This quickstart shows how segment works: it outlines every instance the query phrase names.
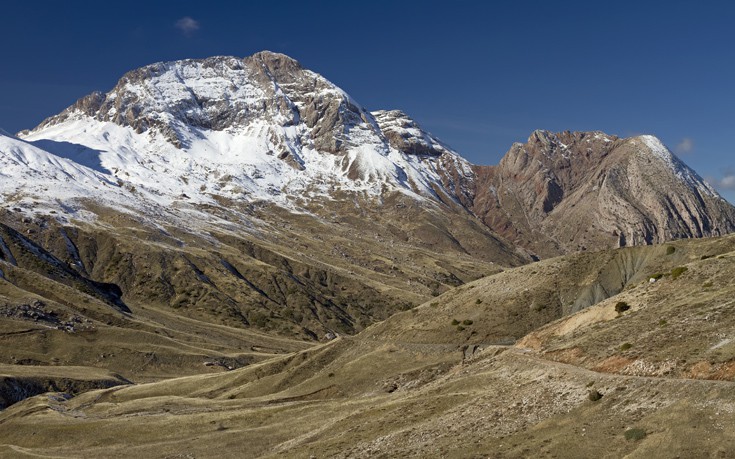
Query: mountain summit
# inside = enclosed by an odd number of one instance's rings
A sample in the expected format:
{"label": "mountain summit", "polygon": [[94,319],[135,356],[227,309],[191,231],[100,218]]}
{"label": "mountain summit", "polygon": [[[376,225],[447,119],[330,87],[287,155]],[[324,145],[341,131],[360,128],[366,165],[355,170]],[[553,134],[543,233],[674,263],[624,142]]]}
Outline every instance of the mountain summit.
{"label": "mountain summit", "polygon": [[[243,193],[285,203],[291,197],[313,193],[326,195],[335,187],[380,194],[387,187],[428,196],[442,181],[431,163],[439,153],[448,155],[454,163],[465,162],[449,149],[416,148],[420,145],[440,145],[412,121],[410,135],[415,141],[397,141],[406,133],[397,131],[403,125],[393,122],[386,136],[375,117],[332,83],[285,55],[264,51],[244,59],[221,57],[153,64],[127,73],[110,92],[88,95],[60,114],[46,120],[33,130],[21,136],[63,156],[70,143],[99,152],[99,166],[113,173],[128,172],[130,181],[144,187],[163,186],[162,193],[184,193],[197,201],[202,185],[210,192],[239,195]],[[182,187],[161,179],[160,171],[180,182],[184,176],[191,186]],[[230,183],[212,184],[223,177]]]}

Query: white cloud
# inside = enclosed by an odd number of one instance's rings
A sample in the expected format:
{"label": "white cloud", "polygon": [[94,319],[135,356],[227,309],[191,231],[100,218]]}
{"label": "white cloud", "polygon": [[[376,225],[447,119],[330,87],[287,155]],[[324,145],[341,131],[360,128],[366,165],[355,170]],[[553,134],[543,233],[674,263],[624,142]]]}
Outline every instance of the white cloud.
{"label": "white cloud", "polygon": [[735,190],[735,174],[730,174],[732,175],[727,175],[718,180],[718,187],[723,189],[730,190]]}
{"label": "white cloud", "polygon": [[687,154],[692,152],[694,148],[694,141],[690,138],[684,138],[675,146],[675,152],[678,154]]}
{"label": "white cloud", "polygon": [[709,182],[722,192],[723,191],[735,191],[735,170],[731,167],[727,167],[722,171],[722,175],[719,177],[709,177],[707,181]]}
{"label": "white cloud", "polygon": [[200,23],[196,20],[187,16],[183,17],[176,21],[175,27],[179,29],[184,35],[189,36],[200,29]]}

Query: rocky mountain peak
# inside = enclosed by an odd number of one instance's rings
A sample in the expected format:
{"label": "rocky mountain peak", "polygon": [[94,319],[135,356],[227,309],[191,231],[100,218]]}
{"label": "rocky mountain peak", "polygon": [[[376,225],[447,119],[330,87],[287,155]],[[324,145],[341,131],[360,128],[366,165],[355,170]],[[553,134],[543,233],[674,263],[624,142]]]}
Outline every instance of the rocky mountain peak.
{"label": "rocky mountain peak", "polygon": [[546,256],[570,251],[663,242],[670,239],[721,235],[735,230],[735,209],[720,197],[713,188],[674,155],[654,136],[646,135],[623,139],[600,132],[553,132],[538,130],[532,133],[525,144],[515,143],[496,167],[481,175],[473,209],[492,228],[519,244]]}
{"label": "rocky mountain peak", "polygon": [[264,50],[244,59],[245,65],[260,65],[276,82],[285,83],[291,82],[298,78],[304,69],[298,61],[284,54]]}
{"label": "rocky mountain peak", "polygon": [[295,60],[283,54],[264,51],[243,59],[225,56],[157,63],[127,72],[109,93],[95,92],[83,98],[60,114],[44,121],[34,131],[66,121],[88,117],[101,121],[131,127],[138,133],[161,134],[167,141],[180,148],[186,148],[197,131],[228,131],[251,132],[261,123],[283,127],[305,124],[317,149],[332,153],[343,152],[356,143],[349,137],[352,130],[374,135],[372,143],[383,144],[372,116],[343,91],[321,76],[304,68]]}
{"label": "rocky mountain peak", "polygon": [[386,111],[378,111],[372,112],[383,134],[392,147],[411,155],[439,156],[451,150],[436,138],[422,129],[416,121],[400,110],[388,110]]}
{"label": "rocky mountain peak", "polygon": [[[154,188],[156,196],[185,195],[194,201],[208,201],[210,193],[258,196],[271,201],[278,195],[284,203],[306,191],[329,195],[335,188],[360,189],[374,195],[397,189],[413,195],[434,199],[441,195],[456,203],[456,176],[466,175],[469,165],[404,113],[395,111],[370,113],[345,92],[322,76],[303,67],[295,60],[282,54],[264,51],[245,58],[225,56],[157,63],[127,72],[108,93],[95,92],[83,98],[60,114],[48,119],[32,131],[23,133],[23,139],[41,144],[51,152],[79,158],[79,151],[85,152],[84,164],[103,172],[123,171],[141,185]],[[172,176],[174,181],[161,190],[161,173]],[[444,155],[439,168],[430,162]],[[135,164],[136,174],[131,173],[129,164]],[[217,187],[211,185],[212,179],[222,184]]]}

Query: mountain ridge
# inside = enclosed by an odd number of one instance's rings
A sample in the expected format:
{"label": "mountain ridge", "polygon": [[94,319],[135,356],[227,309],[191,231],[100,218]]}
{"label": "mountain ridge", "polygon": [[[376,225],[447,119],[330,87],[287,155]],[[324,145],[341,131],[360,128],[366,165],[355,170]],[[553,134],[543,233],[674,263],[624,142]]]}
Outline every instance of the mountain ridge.
{"label": "mountain ridge", "polygon": [[[574,251],[657,242],[678,238],[720,235],[735,230],[735,209],[654,137],[620,138],[600,132],[565,132],[533,131],[525,144],[515,143],[496,166],[472,165],[400,110],[368,111],[341,89],[286,55],[264,51],[242,59],[228,56],[155,63],[126,73],[110,92],[88,94],[58,115],[52,116],[20,137],[57,151],[56,142],[76,144],[99,154],[99,171],[110,171],[120,180],[126,180],[116,172],[132,165],[119,160],[120,156],[131,155],[135,162],[151,164],[139,169],[138,186],[161,181],[161,174],[178,173],[175,182],[194,181],[199,187],[170,183],[151,194],[186,195],[188,200],[212,202],[207,193],[271,201],[287,206],[295,204],[290,195],[332,197],[335,190],[366,192],[377,198],[388,189],[447,204],[460,204],[490,228],[543,257]],[[551,229],[541,221],[563,226],[552,214],[573,213],[572,204],[558,206],[571,198],[589,208],[592,197],[608,200],[592,210],[599,225],[607,225],[617,237],[572,237],[570,241],[562,241],[568,228]],[[641,181],[617,186],[606,182],[637,167],[640,174],[677,176],[680,187],[652,202],[642,202],[641,194],[657,195],[668,192],[663,183]],[[621,171],[618,163],[629,161],[631,156],[642,156],[635,161],[660,160],[656,170],[646,171],[638,164]],[[603,197],[595,186],[584,189],[585,196],[572,197],[591,180],[598,180],[608,193]],[[518,196],[515,203],[497,197],[497,189]],[[531,244],[530,238],[552,233],[539,244]],[[219,187],[210,185],[218,176],[228,178]],[[216,163],[230,163],[231,168],[209,168]],[[178,172],[167,155],[185,167]],[[168,144],[176,148],[161,155],[150,150],[165,151]],[[631,220],[626,225],[613,225],[615,219]],[[620,153],[625,143],[630,143],[627,154]],[[79,131],[98,131],[90,135],[79,135]]]}

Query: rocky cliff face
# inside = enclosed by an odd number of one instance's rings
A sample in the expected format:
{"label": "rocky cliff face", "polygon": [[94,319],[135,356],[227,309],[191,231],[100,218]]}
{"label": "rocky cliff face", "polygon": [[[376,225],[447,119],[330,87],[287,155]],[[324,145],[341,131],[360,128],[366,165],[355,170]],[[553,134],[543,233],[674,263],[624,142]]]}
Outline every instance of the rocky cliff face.
{"label": "rocky cliff face", "polygon": [[[61,114],[42,123],[40,129],[82,116],[131,127],[138,133],[150,132],[159,133],[177,147],[185,147],[191,130],[207,130],[218,131],[242,129],[258,121],[266,121],[276,127],[293,126],[303,122],[308,128],[310,138],[318,150],[335,153],[345,151],[349,141],[347,134],[348,129],[357,129],[379,137],[373,119],[346,94],[318,74],[302,68],[298,62],[284,55],[265,51],[243,59],[231,57],[218,57],[153,64],[126,73],[112,90],[105,94],[97,92],[83,98]],[[284,150],[276,153],[289,153],[281,141]]]}
{"label": "rocky cliff face", "polygon": [[655,137],[645,136],[622,139],[599,132],[564,132],[555,134],[547,131],[534,131],[525,144],[514,144],[497,167],[476,167],[477,182],[471,208],[491,228],[543,257],[581,250],[593,250],[621,246],[659,243],[673,239],[715,236],[735,231],[735,210],[692,170],[677,158]]}

